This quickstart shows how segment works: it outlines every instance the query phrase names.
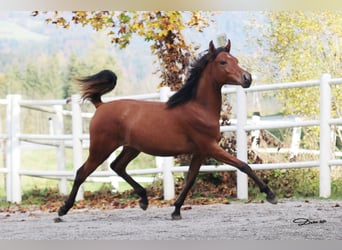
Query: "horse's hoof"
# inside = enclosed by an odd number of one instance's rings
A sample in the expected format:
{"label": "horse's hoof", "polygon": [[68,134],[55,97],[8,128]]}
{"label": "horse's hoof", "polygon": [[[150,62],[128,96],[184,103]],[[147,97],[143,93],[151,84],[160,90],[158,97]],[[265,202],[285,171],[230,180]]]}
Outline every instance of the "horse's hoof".
{"label": "horse's hoof", "polygon": [[274,194],[269,194],[271,195],[267,195],[266,199],[269,203],[273,204],[277,204],[278,203],[278,199],[277,198]]}
{"label": "horse's hoof", "polygon": [[181,220],[182,218],[180,214],[172,213],[172,220]]}
{"label": "horse's hoof", "polygon": [[139,205],[142,210],[146,210],[148,207],[148,203],[140,201],[139,200]]}
{"label": "horse's hoof", "polygon": [[67,212],[67,211],[64,207],[63,205],[61,208],[60,206],[60,209],[58,211],[58,216],[64,216]]}

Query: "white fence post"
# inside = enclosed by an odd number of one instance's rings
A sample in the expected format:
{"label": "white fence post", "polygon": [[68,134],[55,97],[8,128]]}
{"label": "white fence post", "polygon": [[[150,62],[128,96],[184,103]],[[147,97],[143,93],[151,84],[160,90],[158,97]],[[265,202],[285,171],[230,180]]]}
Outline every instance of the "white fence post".
{"label": "white fence post", "polygon": [[172,173],[171,169],[174,165],[174,158],[172,157],[163,157],[162,167],[163,171],[163,190],[164,200],[172,200],[175,196],[175,189],[173,173]]}
{"label": "white fence post", "polygon": [[331,89],[329,83],[331,78],[329,74],[322,74],[320,81],[320,186],[319,193],[320,197],[327,198],[331,195],[331,184],[330,167],[328,162],[331,158],[331,128],[329,122],[331,115]]}
{"label": "white fence post", "polygon": [[[83,162],[83,150],[81,137],[83,132],[82,119],[81,109],[80,104],[80,95],[78,94],[74,94],[76,95],[72,95],[71,99],[72,111],[72,128],[73,156],[73,167],[75,175],[77,171],[81,166]],[[83,187],[81,186],[76,197],[76,200],[82,200],[84,197]]]}
{"label": "white fence post", "polygon": [[[164,200],[170,200],[174,198],[175,194],[175,189],[173,173],[172,173],[171,169],[174,165],[174,158],[172,157],[162,157],[162,164],[161,164],[163,172],[163,184],[164,196]],[[165,86],[160,89],[160,101],[165,102],[169,99],[170,92],[170,88],[166,86]],[[156,162],[157,162],[161,159],[156,158]]]}
{"label": "white fence post", "polygon": [[[251,145],[251,149],[257,151],[258,147],[259,149],[260,139],[260,130],[254,130],[252,131],[251,132],[251,136],[252,140]],[[255,125],[260,123],[261,118],[260,116],[260,112],[254,112],[252,116],[252,123]]]}
{"label": "white fence post", "polygon": [[20,132],[20,105],[19,103],[21,99],[21,95],[8,95],[7,98],[8,103],[7,108],[7,132],[6,155],[6,167],[9,171],[6,177],[6,197],[7,201],[12,202],[21,203],[21,180],[19,172],[20,166],[21,155],[20,148],[20,142],[18,136]]}
{"label": "white fence post", "polygon": [[[300,140],[302,128],[300,127],[294,127],[292,130],[292,136],[290,152],[290,160],[292,161],[296,161],[296,159],[299,153],[300,144]],[[298,117],[296,117],[295,120],[295,122],[301,121],[302,120]]]}
{"label": "white fence post", "polygon": [[[237,112],[236,110],[237,116],[237,130],[236,134],[237,138],[237,158],[243,161],[247,162],[248,160],[247,149],[248,151],[247,144],[247,134],[245,130],[246,120],[247,122],[246,94],[242,87],[238,87],[237,90]],[[246,174],[238,170],[237,171],[237,199],[248,199],[248,179]]]}
{"label": "white fence post", "polygon": [[[63,112],[63,107],[60,105],[54,105],[53,107],[55,111],[55,113],[52,118],[52,125],[53,129],[52,133],[55,135],[63,135],[64,133],[64,124],[63,115],[62,110]],[[64,141],[56,141],[57,145],[56,150],[57,166],[57,170],[60,171],[64,171],[66,170],[65,165],[66,165],[65,160],[65,145]],[[67,183],[67,179],[64,177],[62,177],[59,182],[59,193],[63,195],[67,195],[68,193]]]}

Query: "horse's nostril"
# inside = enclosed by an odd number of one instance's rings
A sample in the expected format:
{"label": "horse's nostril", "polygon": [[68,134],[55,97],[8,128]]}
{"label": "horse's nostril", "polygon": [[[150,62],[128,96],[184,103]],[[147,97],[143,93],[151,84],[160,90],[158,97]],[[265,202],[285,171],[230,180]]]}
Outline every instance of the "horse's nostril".
{"label": "horse's nostril", "polygon": [[244,82],[245,80],[247,83],[247,81],[251,82],[252,80],[251,75],[248,73],[244,74],[243,75]]}
{"label": "horse's nostril", "polygon": [[252,83],[252,79],[251,74],[247,73],[245,73],[242,75],[244,82],[243,87],[246,88],[250,87],[251,83]]}

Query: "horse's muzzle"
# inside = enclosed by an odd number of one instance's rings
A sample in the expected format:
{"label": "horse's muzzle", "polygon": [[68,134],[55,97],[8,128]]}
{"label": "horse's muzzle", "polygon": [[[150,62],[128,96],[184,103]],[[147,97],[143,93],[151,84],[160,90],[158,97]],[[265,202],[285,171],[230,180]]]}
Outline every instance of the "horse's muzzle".
{"label": "horse's muzzle", "polygon": [[249,88],[252,82],[252,77],[250,73],[244,73],[242,74],[243,82],[242,87],[245,88]]}

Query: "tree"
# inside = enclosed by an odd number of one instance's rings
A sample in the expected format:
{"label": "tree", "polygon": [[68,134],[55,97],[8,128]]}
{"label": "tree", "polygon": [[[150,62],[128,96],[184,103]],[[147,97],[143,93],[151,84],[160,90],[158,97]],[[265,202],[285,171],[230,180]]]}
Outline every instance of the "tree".
{"label": "tree", "polygon": [[[319,12],[287,11],[282,11],[278,12],[267,12],[266,15],[269,25],[267,30],[265,26],[259,26],[263,37],[259,40],[260,46],[269,49],[270,53],[264,62],[274,65],[272,73],[267,75],[271,81],[299,81],[315,79],[319,79],[322,73],[329,73],[334,77],[341,77],[342,67],[342,56],[341,52],[342,40],[342,32],[341,28],[342,20],[342,13],[329,11]],[[284,106],[284,113],[299,114],[307,116],[316,116],[319,112],[319,91],[315,88],[281,90],[277,96],[282,102]],[[337,107],[341,107],[342,99],[338,98],[341,94],[341,88],[337,85],[333,105],[335,114],[341,114],[341,110]],[[262,63],[260,63],[268,70],[271,68]]]}
{"label": "tree", "polygon": [[[193,11],[191,12],[169,11],[157,11],[153,12],[139,11],[74,11],[69,15],[55,11],[43,13],[47,15],[46,22],[54,24],[58,27],[68,28],[73,24],[92,27],[96,30],[107,30],[112,43],[116,44],[121,48],[125,48],[130,42],[134,34],[144,37],[145,41],[150,42],[150,46],[152,54],[157,56],[159,69],[156,73],[159,73],[161,80],[160,86],[170,86],[173,90],[178,89],[182,86],[184,78],[187,72],[190,57],[194,55],[196,48],[194,44],[187,42],[182,32],[187,28],[193,28],[200,32],[209,25],[210,16],[214,13]],[[34,11],[33,16],[39,15],[39,11]]]}
{"label": "tree", "polygon": [[[260,46],[259,50],[263,52],[263,56],[260,57],[260,69],[264,69],[264,80],[273,82],[300,81],[315,79],[319,79],[322,74],[329,73],[333,77],[341,77],[342,67],[342,55],[341,51],[342,43],[342,32],[341,28],[342,20],[342,12],[326,11],[315,12],[309,11],[281,11],[279,12],[265,12],[266,21],[262,20],[263,25],[254,25],[258,30],[261,35],[258,40]],[[283,90],[279,91],[275,96],[283,103],[283,110],[284,114],[296,114],[316,119],[319,114],[319,102],[320,94],[319,90],[316,86],[315,88],[299,88]],[[341,117],[342,113],[342,98],[340,98],[342,91],[341,85],[333,86],[332,116],[337,117]],[[306,127],[304,134],[304,144],[313,147],[317,147],[318,135],[319,129],[316,127]],[[336,129],[337,135],[341,139],[340,131]]]}
{"label": "tree", "polygon": [[22,79],[21,78],[21,73],[20,68],[17,61],[16,61],[11,65],[9,65],[5,67],[4,72],[6,72],[0,78],[0,93],[2,97],[0,98],[4,98],[8,93],[15,93],[20,92],[22,87],[21,84]]}

